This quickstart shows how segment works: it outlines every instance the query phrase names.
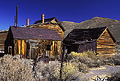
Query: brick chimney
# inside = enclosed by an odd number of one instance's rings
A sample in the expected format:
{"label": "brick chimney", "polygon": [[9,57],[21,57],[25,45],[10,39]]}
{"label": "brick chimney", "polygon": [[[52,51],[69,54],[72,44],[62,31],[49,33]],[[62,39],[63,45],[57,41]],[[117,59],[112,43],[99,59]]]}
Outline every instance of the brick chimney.
{"label": "brick chimney", "polygon": [[29,24],[29,19],[27,19],[27,27]]}
{"label": "brick chimney", "polygon": [[42,23],[44,23],[44,16],[46,15],[42,14],[41,17]]}

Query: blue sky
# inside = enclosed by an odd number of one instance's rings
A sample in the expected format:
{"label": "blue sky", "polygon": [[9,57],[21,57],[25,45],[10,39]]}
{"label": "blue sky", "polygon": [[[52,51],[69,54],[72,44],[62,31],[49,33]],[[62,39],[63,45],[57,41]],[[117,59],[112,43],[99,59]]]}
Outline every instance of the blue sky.
{"label": "blue sky", "polygon": [[29,18],[30,20],[30,24],[33,24],[36,20],[40,20],[41,18],[41,14],[45,14],[45,18],[58,17],[56,18],[60,21],[71,21],[79,23],[80,22],[90,19],[94,17],[106,17],[108,18],[120,20],[120,0],[0,0],[0,29],[1,29],[5,30],[9,28],[9,26],[14,26],[14,17],[16,14],[16,5],[18,5],[18,13],[19,11],[18,18],[18,26],[26,25],[26,19]]}

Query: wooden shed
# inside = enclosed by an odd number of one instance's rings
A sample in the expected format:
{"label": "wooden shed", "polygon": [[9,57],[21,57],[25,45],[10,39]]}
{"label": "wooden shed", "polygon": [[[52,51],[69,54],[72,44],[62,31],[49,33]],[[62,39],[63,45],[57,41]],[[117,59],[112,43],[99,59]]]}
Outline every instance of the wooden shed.
{"label": "wooden shed", "polygon": [[109,29],[108,27],[100,27],[96,28],[82,29],[73,29],[64,40],[65,45],[66,44],[68,51],[69,54],[72,50],[73,51],[80,53],[86,51],[91,50],[96,52],[96,54],[115,54],[115,43],[116,41]]}
{"label": "wooden shed", "polygon": [[39,55],[43,57],[46,56],[53,58],[57,58],[61,53],[62,49],[61,43],[62,39],[60,35],[54,30],[46,29],[35,28],[21,27],[10,27],[9,30],[7,38],[5,43],[6,49],[6,53],[12,54],[13,55],[20,54],[25,58],[35,59],[36,55]]}

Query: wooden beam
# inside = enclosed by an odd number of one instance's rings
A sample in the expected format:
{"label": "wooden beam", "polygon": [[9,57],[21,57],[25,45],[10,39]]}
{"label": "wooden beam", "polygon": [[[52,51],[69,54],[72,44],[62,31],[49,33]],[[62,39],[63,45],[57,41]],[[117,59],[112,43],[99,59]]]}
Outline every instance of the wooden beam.
{"label": "wooden beam", "polygon": [[18,40],[18,54],[21,54],[21,40]]}

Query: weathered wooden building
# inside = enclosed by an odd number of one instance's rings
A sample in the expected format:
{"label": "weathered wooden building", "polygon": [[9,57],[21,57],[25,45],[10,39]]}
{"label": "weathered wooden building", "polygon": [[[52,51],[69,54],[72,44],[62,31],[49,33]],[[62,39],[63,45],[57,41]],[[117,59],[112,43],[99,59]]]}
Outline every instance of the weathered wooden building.
{"label": "weathered wooden building", "polygon": [[[27,24],[27,27],[32,28],[36,28],[47,29],[56,30],[58,34],[62,37],[63,40],[64,38],[64,33],[65,29],[64,28],[60,23],[56,17],[54,17],[46,19],[44,18],[44,14],[42,14],[41,19],[42,20],[35,21],[35,23],[31,25]],[[28,23],[29,23],[29,22],[28,21]]]}
{"label": "weathered wooden building", "polygon": [[5,43],[6,49],[6,53],[12,54],[13,55],[20,54],[25,58],[31,58],[33,59],[37,56],[35,55],[39,55],[43,57],[46,56],[53,58],[57,58],[61,53],[62,49],[62,44],[61,40],[62,42],[62,38],[55,30],[47,29],[36,28],[20,27],[10,27],[9,30],[7,38]]}
{"label": "weathered wooden building", "polygon": [[99,27],[101,28],[97,28],[83,29],[73,29],[64,40],[65,45],[66,44],[68,51],[69,54],[71,51],[79,52],[79,53],[90,50],[94,51],[98,54],[115,54],[115,43],[116,41],[109,29],[108,27]]}
{"label": "weathered wooden building", "polygon": [[0,31],[0,50],[1,56],[3,52],[4,54],[5,50],[4,47],[5,49],[4,45],[5,47],[4,43],[7,37],[8,31],[9,30],[4,30]]}

